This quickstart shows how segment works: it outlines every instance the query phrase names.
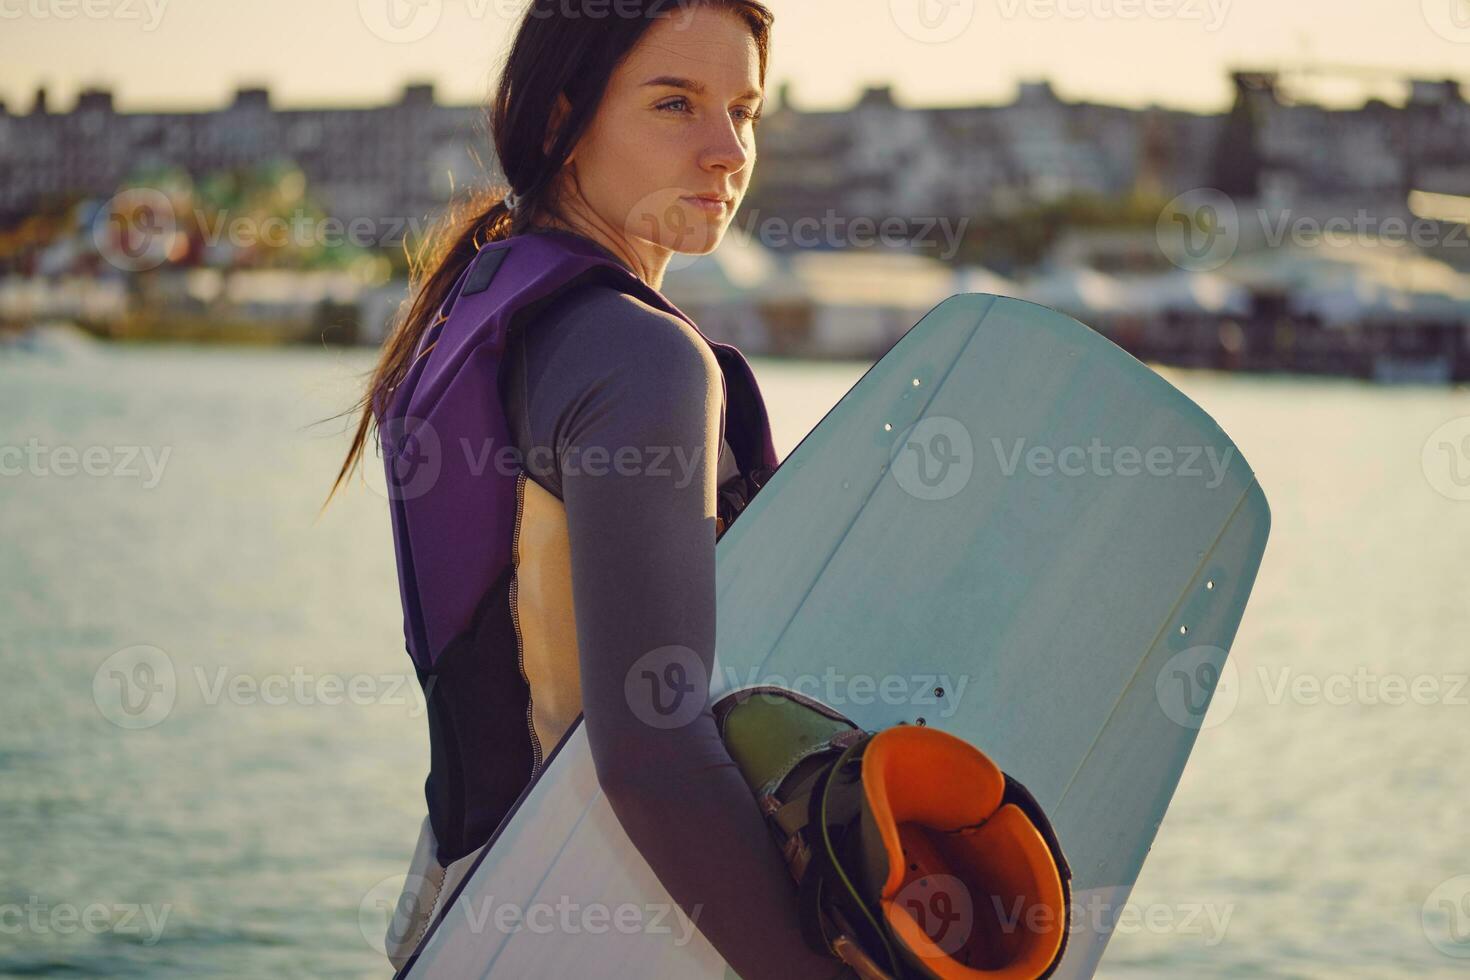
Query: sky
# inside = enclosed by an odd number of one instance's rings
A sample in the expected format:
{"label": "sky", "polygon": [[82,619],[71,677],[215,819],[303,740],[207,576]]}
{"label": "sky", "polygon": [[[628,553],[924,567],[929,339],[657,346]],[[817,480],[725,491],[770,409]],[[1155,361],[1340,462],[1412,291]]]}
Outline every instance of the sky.
{"label": "sky", "polygon": [[[899,103],[916,106],[1009,102],[1020,80],[1049,79],[1062,97],[1131,106],[1158,105],[1201,111],[1223,110],[1233,97],[1227,73],[1234,67],[1350,66],[1359,75],[1301,76],[1302,92],[1331,104],[1356,104],[1366,92],[1394,99],[1402,87],[1361,69],[1461,80],[1470,93],[1470,0],[767,0],[776,18],[768,92],[789,81],[796,106],[834,109],[849,105],[866,85],[891,84]],[[369,105],[395,99],[406,81],[433,81],[441,102],[483,102],[526,0],[0,0],[0,97],[14,113],[28,110],[37,86],[46,84],[52,109],[66,110],[83,86],[109,87],[122,109],[204,108],[224,105],[241,85],[268,85],[276,106]],[[612,12],[622,0],[604,0]]]}

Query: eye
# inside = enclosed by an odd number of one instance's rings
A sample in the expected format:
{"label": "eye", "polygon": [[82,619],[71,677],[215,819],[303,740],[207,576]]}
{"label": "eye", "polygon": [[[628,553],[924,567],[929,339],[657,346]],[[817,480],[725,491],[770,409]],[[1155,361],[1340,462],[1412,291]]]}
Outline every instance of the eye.
{"label": "eye", "polygon": [[[690,103],[688,99],[684,97],[679,97],[654,107],[659,111],[688,112]],[[737,107],[733,112],[737,114],[737,118],[752,123],[758,122],[763,116],[763,111],[753,110],[747,107]]]}

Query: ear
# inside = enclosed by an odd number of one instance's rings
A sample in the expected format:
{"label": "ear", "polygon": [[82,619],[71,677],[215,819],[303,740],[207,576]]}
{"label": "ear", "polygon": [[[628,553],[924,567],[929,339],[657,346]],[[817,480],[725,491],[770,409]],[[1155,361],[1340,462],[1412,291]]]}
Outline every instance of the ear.
{"label": "ear", "polygon": [[[565,122],[570,115],[571,107],[569,102],[564,93],[558,93],[552,108],[552,115],[546,139],[543,148],[543,153],[548,154],[555,142]],[[566,163],[570,163],[575,156],[576,149],[574,146],[567,159]]]}

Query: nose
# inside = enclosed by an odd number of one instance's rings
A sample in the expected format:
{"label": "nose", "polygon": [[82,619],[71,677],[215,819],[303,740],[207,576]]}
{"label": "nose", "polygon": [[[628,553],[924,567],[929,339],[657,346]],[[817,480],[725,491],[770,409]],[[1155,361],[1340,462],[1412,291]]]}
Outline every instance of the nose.
{"label": "nose", "polygon": [[732,174],[740,172],[748,166],[754,155],[753,136],[747,131],[743,132],[740,124],[727,114],[723,119],[715,119],[706,135],[706,143],[702,153],[701,163],[704,169],[724,172]]}

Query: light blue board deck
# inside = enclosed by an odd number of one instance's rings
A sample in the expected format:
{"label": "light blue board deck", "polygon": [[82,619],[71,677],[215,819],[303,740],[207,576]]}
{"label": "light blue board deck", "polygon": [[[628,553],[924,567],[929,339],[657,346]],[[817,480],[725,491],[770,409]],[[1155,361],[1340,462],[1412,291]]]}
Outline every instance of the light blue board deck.
{"label": "light blue board deck", "polygon": [[[1269,531],[1269,508],[1250,468],[1215,421],[1163,379],[1088,327],[1049,309],[1009,298],[966,293],[941,303],[876,364],[794,451],[719,543],[717,663],[712,692],[808,677],[806,693],[846,695],[836,706],[869,731],[919,719],[972,742],[1030,788],[1051,815],[1074,872],[1074,908],[1086,909],[1057,977],[1091,976],[1111,931],[1089,931],[1096,902],[1116,913],[1126,900],[1172,796],[1250,593]],[[413,978],[571,976],[623,978],[734,976],[721,958],[675,906],[623,832],[598,785],[580,720],[562,742],[407,970]],[[949,471],[927,459],[932,488],[918,478],[915,445],[958,458]],[[903,678],[886,698],[841,678]],[[528,916],[518,931],[497,925],[496,913],[508,905]],[[1036,448],[1081,447],[1049,464]],[[831,689],[820,686],[829,666],[839,678]],[[964,438],[973,446],[966,476]]]}

